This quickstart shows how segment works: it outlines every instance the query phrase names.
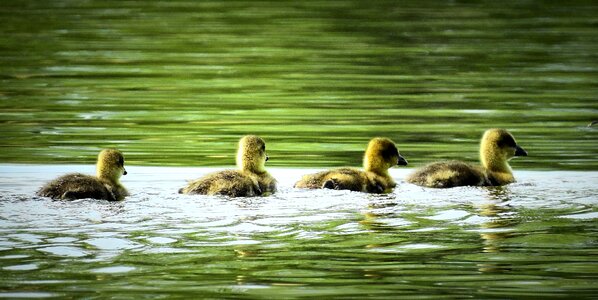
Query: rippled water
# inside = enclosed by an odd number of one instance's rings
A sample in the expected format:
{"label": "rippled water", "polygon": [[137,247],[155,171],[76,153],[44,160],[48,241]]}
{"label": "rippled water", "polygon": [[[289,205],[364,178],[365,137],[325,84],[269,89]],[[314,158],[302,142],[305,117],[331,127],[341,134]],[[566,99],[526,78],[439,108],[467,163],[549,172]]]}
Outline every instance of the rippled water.
{"label": "rippled water", "polygon": [[[597,245],[598,127],[585,127],[598,117],[598,5],[593,1],[377,1],[229,1],[3,0],[0,6],[0,290],[0,298],[189,298],[200,295],[204,298],[392,298],[495,298],[556,297],[595,298],[598,274]],[[406,169],[392,171],[400,185],[392,194],[380,196],[330,191],[304,191],[291,188],[293,182],[313,168],[360,164],[367,141],[376,135],[392,138],[413,167],[437,159],[477,160],[479,137],[489,127],[508,128],[530,155],[512,162],[519,182],[502,188],[423,189],[402,182]],[[197,178],[213,167],[233,164],[237,140],[244,134],[258,134],[266,140],[272,173],[281,181],[281,192],[270,197],[239,199],[182,196],[175,193],[188,179]],[[88,200],[62,202],[34,197],[34,191],[46,181],[69,171],[93,172],[92,162],[101,148],[116,147],[125,153],[129,174],[122,179],[133,195],[118,203]]]}
{"label": "rippled water", "polygon": [[287,167],[316,167],[354,165],[372,136],[386,136],[394,139],[411,163],[420,164],[438,158],[465,158],[476,161],[478,140],[487,127],[509,128],[530,156],[518,164],[525,169],[598,170],[597,131],[584,129],[589,122],[598,119],[598,5],[593,1],[475,1],[286,1],[75,1],[3,0],[0,12],[0,145],[0,161],[31,163],[90,163],[102,147],[122,148],[130,164],[145,165],[211,166],[229,165],[239,136],[250,133],[262,135],[269,144],[272,165]]}
{"label": "rippled water", "polygon": [[393,169],[392,176],[400,183],[393,193],[383,196],[341,191],[292,189],[292,184],[308,169],[272,169],[272,174],[280,180],[281,192],[269,197],[229,199],[217,197],[178,195],[175,191],[188,180],[213,170],[201,168],[128,167],[129,174],[122,179],[132,195],[122,202],[113,203],[98,200],[56,201],[32,196],[39,186],[57,175],[76,170],[93,173],[93,166],[55,165],[0,165],[0,297],[33,297],[140,298],[201,297],[282,298],[327,297],[384,298],[398,296],[429,298],[486,298],[559,297],[594,298],[598,289],[598,229],[596,204],[598,172],[558,172],[516,171],[518,182],[501,188],[459,188],[440,190],[420,188],[403,182],[408,169]]}

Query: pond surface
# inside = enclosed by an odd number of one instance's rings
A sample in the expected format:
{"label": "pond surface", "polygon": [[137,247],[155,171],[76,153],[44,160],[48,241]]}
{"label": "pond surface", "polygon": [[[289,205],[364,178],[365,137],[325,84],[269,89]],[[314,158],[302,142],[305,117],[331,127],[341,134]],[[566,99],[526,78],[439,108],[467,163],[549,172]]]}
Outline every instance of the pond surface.
{"label": "pond surface", "polygon": [[[400,1],[237,1],[3,0],[0,10],[0,298],[194,298],[394,298],[510,298],[541,297],[595,298],[598,291],[597,236],[598,126],[586,127],[598,117],[598,3],[594,1]],[[502,188],[423,189],[403,182],[407,169],[392,170],[400,185],[392,194],[380,196],[346,192],[295,190],[292,183],[313,168],[359,165],[368,140],[377,135],[392,138],[413,168],[437,159],[477,160],[479,139],[485,129],[494,127],[508,128],[530,155],[512,162],[518,182]],[[278,194],[263,198],[231,199],[183,196],[175,193],[189,179],[196,178],[214,168],[233,164],[237,141],[244,134],[258,134],[266,140],[270,168],[283,186]],[[97,153],[108,146],[123,150],[129,174],[122,179],[133,194],[121,203],[86,200],[63,203],[33,196],[45,181],[74,170],[92,174]]]}
{"label": "pond surface", "polygon": [[130,165],[220,166],[231,164],[238,137],[250,133],[263,136],[268,143],[271,165],[286,167],[319,167],[357,164],[368,140],[376,135],[392,138],[412,164],[417,165],[434,159],[455,158],[477,159],[477,145],[484,130],[493,127],[509,128],[530,156],[518,164],[525,169],[598,170],[597,132],[584,127],[598,116],[598,4],[594,1],[502,1],[338,1],[73,1],[3,0],[0,12],[0,161],[31,163],[91,163],[102,147],[122,148]]}
{"label": "pond surface", "polygon": [[93,172],[93,166],[59,165],[0,165],[0,297],[49,298],[193,298],[314,298],[393,298],[399,296],[426,299],[451,298],[559,298],[594,299],[598,289],[598,210],[596,206],[598,172],[560,171],[517,171],[518,182],[501,188],[479,188],[427,189],[404,183],[408,169],[393,169],[392,174],[399,184],[393,193],[386,195],[369,195],[355,192],[292,189],[292,185],[301,175],[315,170],[273,168],[271,173],[280,180],[280,193],[267,197],[229,199],[218,197],[178,195],[176,190],[192,179],[214,170],[201,168],[129,167],[123,182],[133,194],[124,201],[115,203],[96,200],[56,201],[32,196],[44,182],[66,172],[76,171]]}

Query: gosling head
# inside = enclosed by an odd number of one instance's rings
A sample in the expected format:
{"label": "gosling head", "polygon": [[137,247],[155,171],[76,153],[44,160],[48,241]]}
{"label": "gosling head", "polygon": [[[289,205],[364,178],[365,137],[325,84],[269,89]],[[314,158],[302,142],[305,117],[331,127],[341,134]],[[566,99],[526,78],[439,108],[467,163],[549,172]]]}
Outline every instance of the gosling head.
{"label": "gosling head", "polygon": [[363,162],[365,170],[377,173],[385,173],[390,168],[396,165],[406,166],[408,163],[406,159],[401,156],[393,141],[387,138],[379,138],[373,138],[369,143],[365,153]]}
{"label": "gosling head", "polygon": [[261,138],[257,136],[252,135],[248,135],[241,138],[239,143],[236,161],[237,165],[240,169],[250,171],[256,173],[262,173],[266,172],[265,167],[265,163],[268,159],[266,151],[265,141]]}
{"label": "gosling head", "polygon": [[482,163],[486,169],[497,171],[509,171],[510,169],[507,162],[514,156],[527,156],[527,152],[517,144],[513,135],[504,129],[489,129],[484,134],[481,141],[480,150],[480,155]]}
{"label": "gosling head", "polygon": [[114,149],[105,149],[99,153],[97,162],[96,171],[97,177],[113,181],[117,181],[123,175],[128,174],[124,167],[124,157],[122,153],[118,150]]}

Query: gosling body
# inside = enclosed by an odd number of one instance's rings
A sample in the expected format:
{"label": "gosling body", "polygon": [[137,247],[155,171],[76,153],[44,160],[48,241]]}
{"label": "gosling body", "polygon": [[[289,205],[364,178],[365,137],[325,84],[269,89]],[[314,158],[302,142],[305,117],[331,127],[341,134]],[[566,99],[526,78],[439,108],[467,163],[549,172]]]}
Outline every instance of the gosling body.
{"label": "gosling body", "polygon": [[513,156],[527,156],[527,152],[517,144],[514,138],[507,130],[501,129],[489,129],[484,134],[481,140],[480,147],[480,155],[481,165],[475,165],[460,161],[447,161],[435,162],[418,169],[408,176],[406,181],[420,186],[436,188],[448,188],[460,186],[499,186],[511,183],[515,181],[511,168],[508,162]]}
{"label": "gosling body", "polygon": [[185,194],[219,195],[222,195],[232,197],[249,197],[261,195],[262,193],[258,182],[252,179],[252,177],[245,174],[241,171],[235,170],[226,170],[210,174],[209,174],[197,180],[190,182],[187,187],[181,189],[179,192]]}
{"label": "gosling body", "polygon": [[83,199],[85,198],[102,199],[112,201],[119,201],[124,199],[129,194],[125,187],[120,183],[119,178],[127,173],[124,167],[124,157],[120,151],[113,149],[107,149],[100,152],[96,166],[96,176],[92,176],[79,173],[67,174],[45,184],[37,193],[37,195],[54,199],[67,200]]}
{"label": "gosling body", "polygon": [[417,170],[408,177],[407,178],[407,182],[422,186],[438,188],[447,188],[461,186],[485,186],[490,185],[490,183],[483,169],[483,168],[465,162],[453,160],[455,161],[442,161],[429,164]]}
{"label": "gosling body", "polygon": [[250,135],[240,139],[237,155],[237,162],[238,170],[226,170],[209,174],[196,180],[192,181],[185,187],[180,189],[178,193],[187,194],[222,195],[232,197],[242,197],[265,196],[276,192],[277,188],[276,180],[265,170],[265,163],[268,159],[266,152],[264,140],[259,137]]}
{"label": "gosling body", "polygon": [[390,139],[384,138],[374,138],[369,143],[365,153],[363,162],[364,166],[364,171],[354,168],[339,168],[306,175],[301,178],[295,185],[296,188],[318,189],[322,188],[340,190],[346,190],[369,193],[388,193],[397,185],[388,172],[388,169],[395,165],[407,165],[407,161],[400,155],[398,150],[395,145]]}
{"label": "gosling body", "polygon": [[325,188],[341,190],[362,191],[366,191],[368,188],[368,179],[364,172],[355,168],[337,168],[303,176],[303,178],[295,184],[295,188],[301,188],[314,189]]}

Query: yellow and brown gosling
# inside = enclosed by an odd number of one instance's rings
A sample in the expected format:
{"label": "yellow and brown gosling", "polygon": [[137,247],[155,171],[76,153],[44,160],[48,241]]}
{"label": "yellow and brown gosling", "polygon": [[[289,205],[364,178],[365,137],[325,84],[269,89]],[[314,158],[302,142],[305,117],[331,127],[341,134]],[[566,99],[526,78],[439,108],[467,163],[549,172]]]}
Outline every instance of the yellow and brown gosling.
{"label": "yellow and brown gosling", "polygon": [[401,156],[393,141],[387,138],[378,138],[370,140],[363,159],[363,165],[364,171],[354,168],[341,168],[329,170],[303,176],[295,185],[296,188],[300,188],[317,189],[322,188],[340,190],[347,190],[371,193],[388,193],[397,185],[390,175],[388,169],[396,165],[407,166],[407,161]]}
{"label": "yellow and brown gosling", "polygon": [[480,149],[480,154],[481,166],[473,165],[460,161],[448,161],[434,162],[416,170],[407,177],[406,181],[421,186],[436,188],[447,188],[459,186],[499,186],[511,183],[515,181],[511,168],[508,162],[513,156],[527,156],[527,152],[517,144],[514,137],[507,130],[501,129],[489,129],[484,134],[481,140]]}
{"label": "yellow and brown gosling", "polygon": [[276,181],[265,169],[265,163],[268,159],[266,152],[265,142],[262,138],[252,135],[241,137],[239,144],[236,160],[238,170],[226,170],[210,174],[191,182],[185,187],[180,189],[178,193],[187,194],[218,195],[223,195],[231,197],[240,197],[265,196],[276,192]]}
{"label": "yellow and brown gosling", "polygon": [[124,156],[119,150],[113,149],[105,149],[99,153],[96,166],[96,177],[78,173],[68,174],[60,177],[44,185],[37,193],[37,195],[57,199],[71,200],[87,198],[99,199],[103,199],[111,201],[123,200],[128,194],[127,190],[119,181],[121,175],[126,175],[127,172],[124,167]]}

